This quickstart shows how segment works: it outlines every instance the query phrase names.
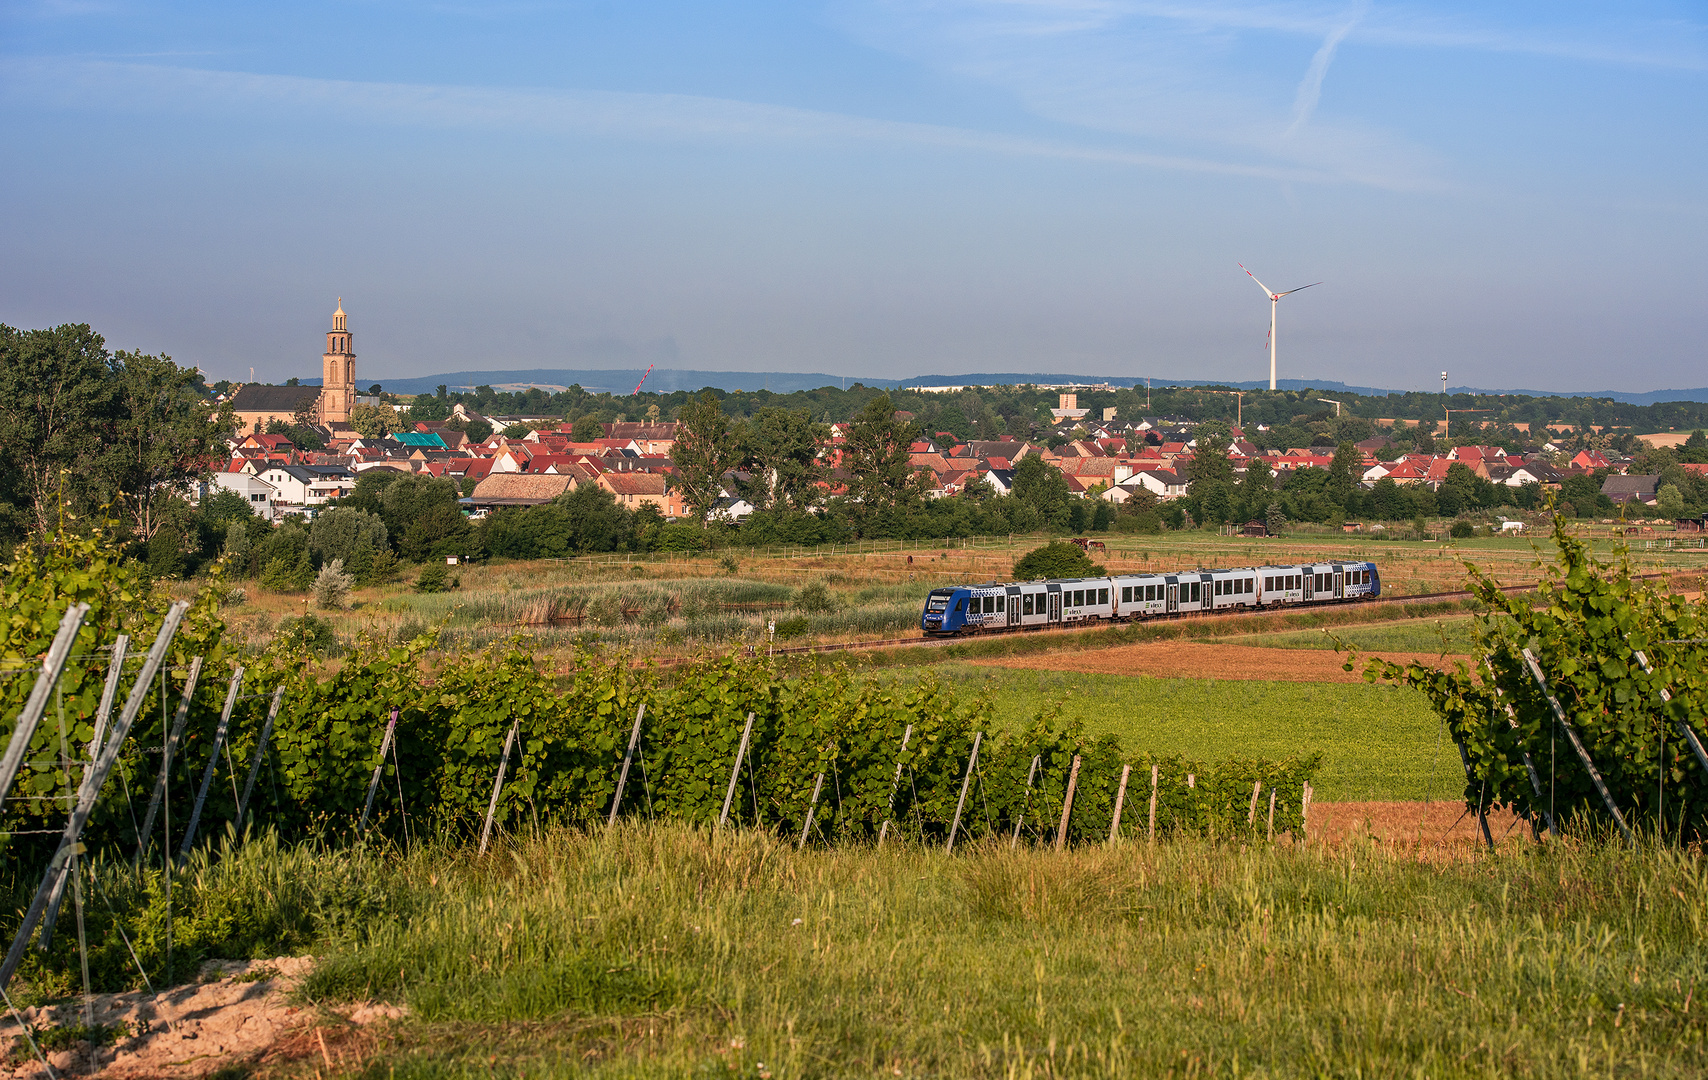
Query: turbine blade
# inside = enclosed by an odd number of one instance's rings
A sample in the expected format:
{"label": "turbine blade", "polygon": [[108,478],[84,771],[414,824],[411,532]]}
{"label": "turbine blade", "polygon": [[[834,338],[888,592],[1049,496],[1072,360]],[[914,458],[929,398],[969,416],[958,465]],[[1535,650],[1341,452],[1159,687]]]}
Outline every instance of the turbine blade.
{"label": "turbine blade", "polygon": [[1324,282],[1318,282],[1308,285],[1299,287],[1293,290],[1277,294],[1275,294],[1277,299],[1283,296],[1289,295],[1307,288],[1322,284]]}
{"label": "turbine blade", "polygon": [[1265,286],[1246,268],[1241,264],[1237,264],[1263,290],[1265,295],[1273,300],[1276,296]]}

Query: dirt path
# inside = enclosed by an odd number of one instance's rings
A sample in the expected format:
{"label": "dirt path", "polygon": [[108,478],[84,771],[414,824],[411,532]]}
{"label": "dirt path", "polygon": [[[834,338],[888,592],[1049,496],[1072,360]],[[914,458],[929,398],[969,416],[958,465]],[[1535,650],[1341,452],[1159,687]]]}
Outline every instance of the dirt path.
{"label": "dirt path", "polygon": [[[1195,642],[1159,641],[1078,652],[1064,652],[975,661],[981,665],[1094,674],[1145,675],[1173,678],[1321,682],[1361,682],[1362,663],[1356,673],[1342,670],[1346,655],[1323,649],[1281,649]],[[1438,654],[1381,652],[1383,658],[1402,663],[1415,661],[1434,667],[1444,662]],[[1461,658],[1447,657],[1446,662]]]}
{"label": "dirt path", "polygon": [[[254,1063],[284,1050],[287,1057],[327,1054],[328,1062],[348,1044],[354,1028],[403,1015],[399,1007],[364,1003],[327,1014],[291,1005],[288,994],[314,963],[310,956],[239,962],[212,961],[203,968],[203,981],[156,993],[142,992],[94,995],[92,1009],[94,1026],[116,1032],[118,1037],[60,1045],[55,1030],[84,1025],[82,998],[20,1011],[24,1022],[53,1048],[42,1048],[58,1076],[99,1075],[117,1077],[199,1077],[230,1066]],[[20,1080],[47,1080],[48,1073],[19,1031],[15,1017],[0,1012],[0,1047],[7,1074]]]}

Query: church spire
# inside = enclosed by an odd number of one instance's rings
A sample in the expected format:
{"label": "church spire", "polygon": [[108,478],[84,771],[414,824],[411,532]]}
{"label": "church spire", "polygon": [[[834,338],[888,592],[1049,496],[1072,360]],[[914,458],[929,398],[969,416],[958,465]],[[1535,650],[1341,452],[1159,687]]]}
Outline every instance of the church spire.
{"label": "church spire", "polygon": [[333,319],[333,329],[336,331],[344,331],[346,328],[346,315],[342,308],[342,304],[341,297],[339,297],[337,309],[334,314]]}

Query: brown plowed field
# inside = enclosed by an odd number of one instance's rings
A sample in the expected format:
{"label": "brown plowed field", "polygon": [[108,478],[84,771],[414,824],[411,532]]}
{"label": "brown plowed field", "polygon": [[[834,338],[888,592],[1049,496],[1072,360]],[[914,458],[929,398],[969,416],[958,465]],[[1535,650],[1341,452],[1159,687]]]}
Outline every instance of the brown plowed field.
{"label": "brown plowed field", "polygon": [[[975,661],[981,665],[1094,674],[1145,675],[1171,678],[1322,682],[1361,682],[1362,662],[1354,673],[1342,670],[1346,656],[1329,650],[1309,649],[1280,649],[1208,643],[1160,641],[1078,652],[1056,652],[1032,656]],[[1464,658],[1425,653],[1383,653],[1382,658],[1402,663],[1416,661],[1433,667]]]}
{"label": "brown plowed field", "polygon": [[[1476,815],[1467,811],[1463,802],[1443,800],[1431,802],[1313,802],[1309,810],[1308,833],[1312,841],[1340,842],[1356,836],[1369,836],[1380,841],[1423,846],[1477,844],[1484,843]],[[1510,811],[1490,811],[1488,817],[1490,830],[1496,843],[1513,840],[1530,841],[1529,828]]]}

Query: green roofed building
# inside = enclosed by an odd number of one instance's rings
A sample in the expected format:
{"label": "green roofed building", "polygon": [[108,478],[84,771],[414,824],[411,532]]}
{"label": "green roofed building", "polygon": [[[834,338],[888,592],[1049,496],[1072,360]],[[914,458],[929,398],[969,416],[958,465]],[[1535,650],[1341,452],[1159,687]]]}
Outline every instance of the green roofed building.
{"label": "green roofed building", "polygon": [[405,447],[444,450],[449,449],[439,435],[433,433],[411,432],[397,432],[390,437]]}

